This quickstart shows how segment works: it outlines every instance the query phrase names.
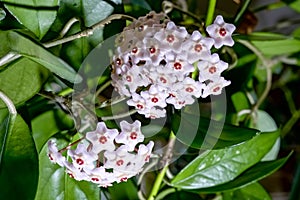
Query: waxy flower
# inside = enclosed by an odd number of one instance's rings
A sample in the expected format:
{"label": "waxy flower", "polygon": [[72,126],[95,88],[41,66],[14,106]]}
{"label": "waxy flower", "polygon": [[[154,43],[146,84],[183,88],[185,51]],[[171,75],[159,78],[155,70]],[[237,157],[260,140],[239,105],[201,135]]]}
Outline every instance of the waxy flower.
{"label": "waxy flower", "polygon": [[214,39],[214,45],[218,50],[221,46],[225,45],[229,46],[233,46],[234,42],[231,36],[235,29],[235,26],[232,24],[225,23],[223,17],[220,15],[218,15],[214,21],[214,23],[208,26],[206,29],[210,37]]}

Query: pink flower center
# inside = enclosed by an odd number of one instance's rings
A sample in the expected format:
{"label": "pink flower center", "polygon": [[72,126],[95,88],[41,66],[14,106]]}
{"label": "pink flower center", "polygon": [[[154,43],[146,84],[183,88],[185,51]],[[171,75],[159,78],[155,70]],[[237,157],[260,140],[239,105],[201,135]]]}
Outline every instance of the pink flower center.
{"label": "pink flower center", "polygon": [[212,74],[214,74],[217,70],[218,69],[214,66],[211,66],[208,71]]}
{"label": "pink flower center", "polygon": [[136,132],[132,132],[130,135],[130,138],[133,140],[137,139],[137,133]]}
{"label": "pink flower center", "polygon": [[218,92],[220,89],[220,87],[215,87],[213,90],[213,92]]}
{"label": "pink flower center", "polygon": [[226,34],[226,32],[225,28],[221,28],[219,29],[219,33],[223,38]]}
{"label": "pink flower center", "polygon": [[173,43],[175,40],[175,36],[171,34],[169,35],[168,35],[166,39],[169,43]]}
{"label": "pink flower center", "polygon": [[145,158],[145,162],[148,162],[150,159],[150,155],[147,155]]}
{"label": "pink flower center", "polygon": [[157,103],[158,102],[158,98],[156,97],[154,97],[150,100],[154,103]]}
{"label": "pink flower center", "polygon": [[138,31],[141,32],[144,30],[144,26],[142,25],[138,27]]}
{"label": "pink flower center", "polygon": [[129,82],[132,82],[132,77],[130,76],[126,76],[126,80]]}
{"label": "pink flower center", "polygon": [[99,139],[99,141],[101,144],[105,144],[107,142],[107,138],[105,136],[101,136]]}
{"label": "pink flower center", "polygon": [[124,161],[123,160],[119,160],[116,162],[117,166],[120,166],[124,164]]}
{"label": "pink flower center", "polygon": [[181,63],[177,62],[173,64],[175,65],[174,66],[175,70],[181,70],[182,68],[182,67]]}
{"label": "pink flower center", "polygon": [[84,163],[84,162],[81,158],[77,158],[79,159],[76,159],[76,163],[79,165],[83,165]]}
{"label": "pink flower center", "polygon": [[185,89],[187,90],[185,91],[190,93],[194,91],[194,89],[190,87],[188,87]]}
{"label": "pink flower center", "polygon": [[202,45],[200,44],[196,44],[194,48],[194,49],[196,52],[200,52],[202,49]]}
{"label": "pink flower center", "polygon": [[153,54],[157,51],[156,50],[154,46],[151,46],[149,49],[150,53]]}
{"label": "pink flower center", "polygon": [[74,178],[74,175],[72,173],[68,173],[68,174],[70,178]]}
{"label": "pink flower center", "polygon": [[167,81],[164,77],[160,77],[160,81],[165,84],[166,82],[167,84]]}

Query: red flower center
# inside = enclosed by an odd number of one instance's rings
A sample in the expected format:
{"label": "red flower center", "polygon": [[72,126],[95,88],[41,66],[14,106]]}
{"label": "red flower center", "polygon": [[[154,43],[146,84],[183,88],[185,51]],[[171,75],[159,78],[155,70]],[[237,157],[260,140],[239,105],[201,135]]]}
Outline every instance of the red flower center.
{"label": "red flower center", "polygon": [[122,64],[122,60],[119,58],[116,59],[116,64],[119,65],[121,65]]}
{"label": "red flower center", "polygon": [[145,107],[143,105],[139,104],[138,103],[136,107],[139,109],[143,109]]}
{"label": "red flower center", "polygon": [[79,165],[83,165],[84,163],[84,162],[81,158],[77,158],[79,159],[76,159],[76,163]]}
{"label": "red flower center", "polygon": [[175,70],[181,70],[182,68],[182,67],[181,63],[177,62],[173,64],[175,65],[174,66]]}
{"label": "red flower center", "polygon": [[126,80],[129,82],[132,82],[132,77],[130,76],[126,76]]}
{"label": "red flower center", "polygon": [[223,38],[226,34],[226,32],[225,28],[220,28],[219,33]]}
{"label": "red flower center", "polygon": [[138,48],[136,47],[135,46],[132,50],[132,54],[133,52],[134,54],[138,52]]}
{"label": "red flower center", "polygon": [[151,46],[149,49],[150,53],[153,54],[157,51],[156,50],[154,46]]}
{"label": "red flower center", "polygon": [[160,81],[165,84],[166,82],[167,84],[167,81],[164,77],[160,77]]}
{"label": "red flower center", "polygon": [[98,182],[99,180],[99,178],[94,177],[90,179],[93,181],[94,181]]}
{"label": "red flower center", "polygon": [[154,97],[150,100],[154,103],[157,103],[158,102],[158,98],[156,97]]}
{"label": "red flower center", "polygon": [[130,138],[133,140],[137,139],[137,133],[136,132],[132,132],[130,135]]}
{"label": "red flower center", "polygon": [[119,180],[122,182],[127,181],[127,177],[124,177]]}

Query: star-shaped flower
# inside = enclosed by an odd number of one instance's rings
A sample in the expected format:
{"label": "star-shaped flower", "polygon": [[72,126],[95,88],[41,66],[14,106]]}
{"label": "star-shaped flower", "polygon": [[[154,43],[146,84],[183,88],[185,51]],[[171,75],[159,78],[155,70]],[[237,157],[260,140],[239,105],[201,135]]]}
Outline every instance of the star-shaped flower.
{"label": "star-shaped flower", "polygon": [[214,21],[214,23],[210,25],[206,28],[207,33],[208,31],[209,36],[215,40],[214,46],[218,49],[222,46],[225,45],[229,46],[233,46],[234,42],[231,36],[232,36],[232,34],[236,28],[235,27],[233,24],[225,23],[223,17],[220,15],[218,15]]}
{"label": "star-shaped flower", "polygon": [[116,129],[108,129],[105,124],[104,122],[99,122],[95,131],[89,132],[86,135],[86,139],[92,143],[92,151],[98,154],[100,152],[103,150],[107,150],[112,151],[115,149],[114,140],[115,138],[118,134],[118,130]]}

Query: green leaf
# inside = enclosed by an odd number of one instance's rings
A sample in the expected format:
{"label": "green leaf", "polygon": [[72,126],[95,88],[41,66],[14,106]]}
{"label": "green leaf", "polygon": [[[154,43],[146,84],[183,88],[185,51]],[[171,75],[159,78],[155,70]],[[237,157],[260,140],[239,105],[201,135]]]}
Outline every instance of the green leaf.
{"label": "green leaf", "polygon": [[47,32],[56,18],[57,11],[59,4],[59,0],[38,0],[40,1],[32,0],[23,0],[22,3],[17,0],[8,0],[2,1],[10,13],[22,24],[31,31],[39,38],[41,39]]}
{"label": "green leaf", "polygon": [[[4,49],[11,51],[21,54],[21,55],[30,59],[42,65],[47,68],[52,72],[65,79],[71,82],[80,82],[81,78],[76,73],[68,64],[59,58],[55,56],[48,51],[42,47],[36,44],[30,40],[24,37],[18,33],[13,31],[4,31],[0,32],[0,36],[1,40],[6,41]],[[1,57],[7,54],[8,52],[1,51]]]}
{"label": "green leaf", "polygon": [[[95,200],[100,200],[100,190],[96,184],[91,183],[83,181],[76,181],[72,179],[66,174],[65,169],[55,164],[51,163],[47,155],[47,145],[45,145],[39,155],[39,172],[40,170],[39,182],[36,197],[35,195],[35,200]],[[68,144],[66,142],[62,143],[60,139],[61,144],[66,145]],[[64,146],[58,146],[61,148]]]}
{"label": "green leaf", "polygon": [[63,112],[60,110],[52,110],[45,112],[35,118],[31,121],[33,136],[38,152],[40,152],[42,148],[51,136],[52,136],[61,131],[66,130],[67,130],[73,127],[73,122],[71,118]]}
{"label": "green leaf", "polygon": [[300,51],[300,40],[294,39],[285,39],[283,40],[264,41],[252,41],[252,42],[261,52],[267,56],[285,55],[294,53]]}
{"label": "green leaf", "polygon": [[1,7],[0,9],[0,21],[4,19],[6,17],[6,13]]}
{"label": "green leaf", "polygon": [[233,180],[227,183],[212,187],[205,188],[194,190],[193,191],[193,192],[200,193],[213,193],[232,190],[238,189],[256,181],[258,181],[268,176],[276,171],[283,166],[292,154],[292,151],[287,157],[279,159],[279,160],[272,161],[268,161],[260,162],[248,169],[239,176],[237,177]]}
{"label": "green leaf", "polygon": [[[266,112],[262,110],[258,110],[257,113],[256,119],[255,120],[256,122],[253,127],[261,131],[262,132],[267,132],[276,131],[278,128],[273,118]],[[277,139],[277,140],[270,151],[268,152],[262,160],[263,161],[272,160],[276,159],[280,149],[280,138]]]}
{"label": "green leaf", "polygon": [[172,180],[171,184],[172,186],[184,189],[197,189],[211,187],[226,183],[240,175],[243,172],[261,160],[264,155],[269,151],[275,142],[278,137],[279,133],[277,132],[273,132],[271,133],[262,133],[247,141],[243,143],[223,149],[217,150],[206,151],[200,155],[189,164]]}
{"label": "green leaf", "polygon": [[172,128],[178,140],[185,144],[198,149],[215,149],[222,148],[243,142],[250,139],[260,131],[253,129],[240,127],[229,124],[225,124],[217,121],[187,113],[185,112],[181,112],[181,116],[176,113],[172,116]]}
{"label": "green leaf", "polygon": [[227,192],[223,194],[223,200],[229,200],[236,199],[243,200],[241,199],[259,200],[271,200],[271,198],[270,196],[262,186],[258,183],[255,182],[251,184],[237,190],[231,191],[232,192]]}
{"label": "green leaf", "polygon": [[130,200],[134,200],[139,199],[138,196],[138,190],[136,186],[130,178],[127,182],[117,183],[113,185],[114,186],[108,188],[108,190],[110,194],[110,200]]}
{"label": "green leaf", "polygon": [[[49,71],[37,63],[30,60],[26,58],[21,58],[15,62],[11,63],[4,71],[0,72],[0,89],[12,100],[15,105],[21,104],[33,97],[33,96],[39,92],[42,86],[48,77]],[[0,101],[0,108],[5,106]]]}
{"label": "green leaf", "polygon": [[0,199],[24,199],[28,200],[33,199],[36,191],[37,186],[38,174],[38,157],[30,131],[27,125],[19,115],[15,119],[14,123],[10,124],[7,120],[1,121],[5,125],[1,124],[0,139],[5,137],[5,141],[1,140],[1,152],[0,181],[0,186],[1,190],[0,195]]}
{"label": "green leaf", "polygon": [[238,112],[245,109],[249,109],[250,106],[247,97],[244,92],[238,92],[234,94],[231,97],[232,101],[236,111]]}

